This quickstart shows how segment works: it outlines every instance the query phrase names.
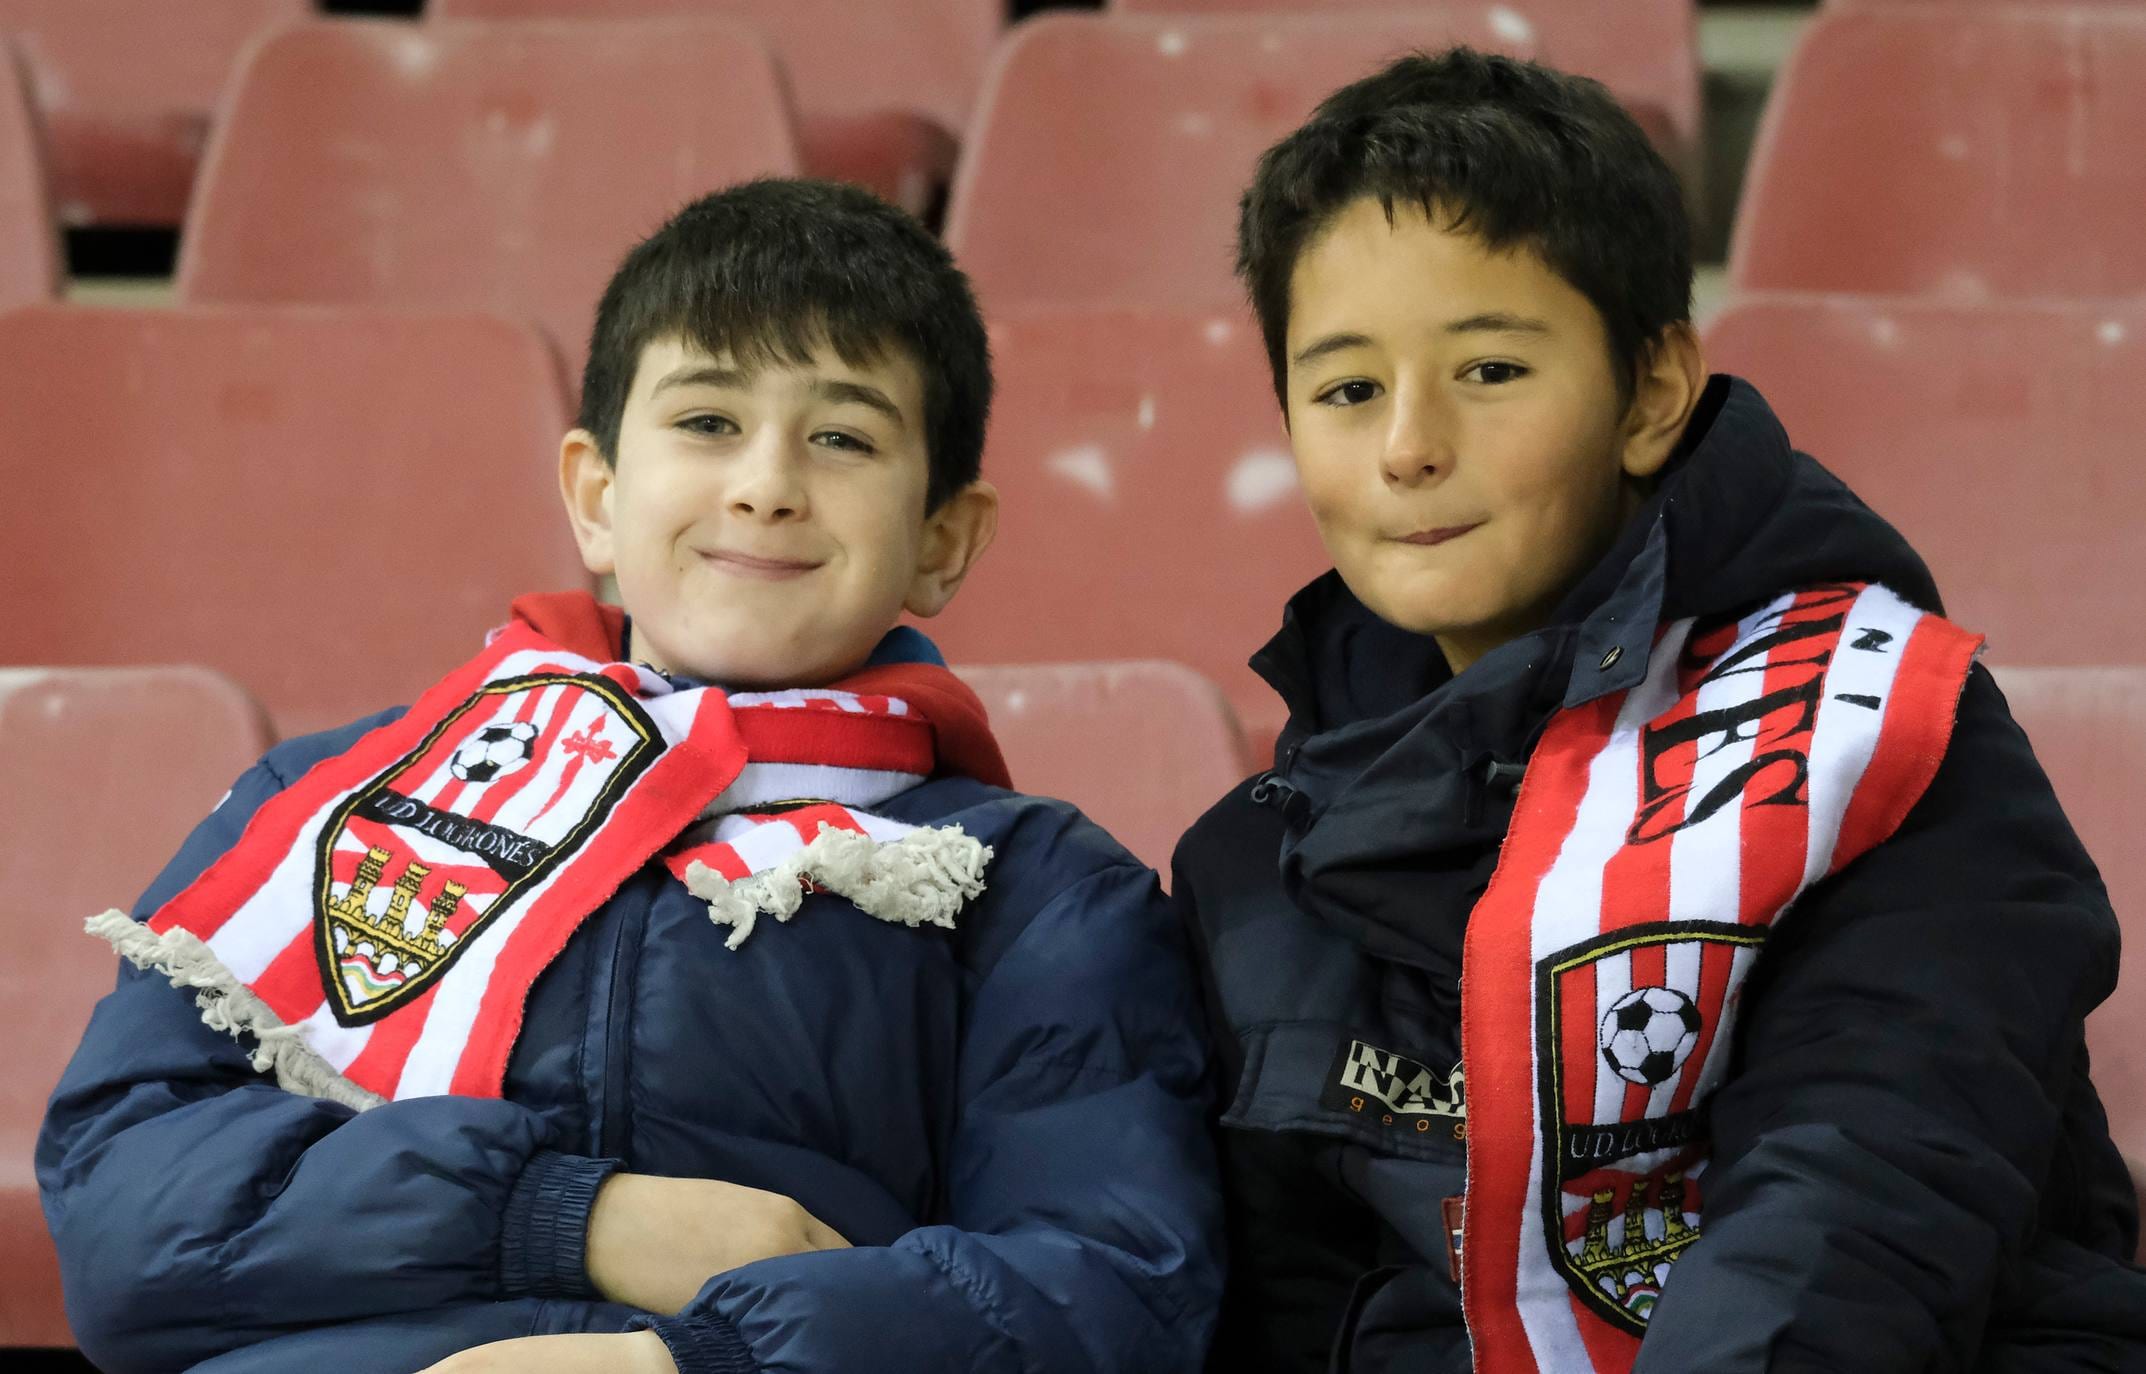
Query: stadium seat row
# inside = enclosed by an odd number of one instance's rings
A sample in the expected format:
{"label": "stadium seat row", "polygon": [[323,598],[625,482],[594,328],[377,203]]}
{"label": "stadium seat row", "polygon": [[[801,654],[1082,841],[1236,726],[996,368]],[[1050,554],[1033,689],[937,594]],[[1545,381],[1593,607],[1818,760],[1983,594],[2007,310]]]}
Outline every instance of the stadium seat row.
{"label": "stadium seat row", "polygon": [[[975,14],[959,36],[908,24],[879,35],[882,7],[840,5],[841,16],[785,2],[748,31],[724,20],[315,22],[286,26],[253,47],[224,106],[189,216],[179,287],[189,301],[338,301],[476,306],[543,320],[570,361],[578,357],[589,289],[625,242],[691,193],[739,176],[834,165],[913,201],[927,198],[959,131],[967,134],[947,231],[994,316],[1035,307],[1225,309],[1238,302],[1228,254],[1233,203],[1256,153],[1334,86],[1408,47],[1467,40],[1602,73],[1687,165],[1699,134],[1689,0],[1648,0],[1616,27],[1567,0],[1290,14],[1054,14],[1020,25],[991,58],[973,122],[960,61],[860,63],[915,83],[911,103],[818,57],[784,71],[759,37],[780,13],[819,32],[857,34],[883,52],[969,53],[980,70],[989,35]],[[1933,294],[1959,299],[2128,296],[2146,289],[2146,240],[2128,230],[2146,185],[2146,7],[2043,8],[1901,5],[1847,8],[1819,17],[1784,72],[1755,152],[1729,264],[1735,288]],[[15,219],[2,302],[51,292],[51,228],[30,167],[33,123],[1,99],[0,210]],[[440,0],[441,14],[685,11],[680,0]],[[32,61],[58,157],[99,145],[53,110],[57,78]],[[788,36],[787,53],[851,51]],[[17,42],[31,51],[53,31],[21,29]],[[82,199],[63,161],[62,205]]]}

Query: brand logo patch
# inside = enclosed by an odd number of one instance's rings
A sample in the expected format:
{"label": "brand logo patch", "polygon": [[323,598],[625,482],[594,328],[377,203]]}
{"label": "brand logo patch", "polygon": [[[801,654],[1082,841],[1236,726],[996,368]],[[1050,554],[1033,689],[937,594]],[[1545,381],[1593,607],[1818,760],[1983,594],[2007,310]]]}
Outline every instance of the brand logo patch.
{"label": "brand logo patch", "polygon": [[1321,1093],[1321,1104],[1329,1109],[1371,1117],[1388,1126],[1403,1125],[1421,1134],[1432,1133],[1436,1119],[1449,1123],[1444,1128],[1456,1139],[1465,1138],[1465,1095],[1462,1068],[1457,1062],[1443,1074],[1418,1061],[1359,1040],[1349,1040],[1341,1048]]}
{"label": "brand logo patch", "polygon": [[660,754],[660,734],[637,702],[607,679],[593,675],[537,675],[489,683],[440,723],[414,750],[344,801],[321,834],[315,888],[315,948],[330,1007],[343,1026],[364,1025],[415,999],[586,841],[621,794]]}

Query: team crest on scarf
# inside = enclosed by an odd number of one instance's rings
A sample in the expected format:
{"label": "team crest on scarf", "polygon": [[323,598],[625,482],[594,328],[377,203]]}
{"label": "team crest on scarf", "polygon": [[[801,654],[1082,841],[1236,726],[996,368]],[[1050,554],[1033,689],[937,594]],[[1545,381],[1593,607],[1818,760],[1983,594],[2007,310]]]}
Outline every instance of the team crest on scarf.
{"label": "team crest on scarf", "polygon": [[1892,835],[1927,786],[1946,750],[1961,689],[1980,640],[1874,586],[1839,585],[1793,592],[1734,624],[1665,626],[1638,687],[1555,715],[1532,756],[1496,875],[1471,917],[1464,956],[1463,1065],[1472,1092],[1463,1294],[1479,1372],[1626,1371],[1679,1260],[1704,1244],[1708,1099],[1725,1076],[1742,989],[1771,927],[1809,887]]}
{"label": "team crest on scarf", "polygon": [[431,731],[418,747],[344,802],[321,833],[314,913],[322,982],[331,992],[335,1017],[345,1027],[369,1023],[412,1000],[450,968],[460,953],[575,852],[663,748],[661,733],[631,696],[602,676],[548,674],[489,682]]}

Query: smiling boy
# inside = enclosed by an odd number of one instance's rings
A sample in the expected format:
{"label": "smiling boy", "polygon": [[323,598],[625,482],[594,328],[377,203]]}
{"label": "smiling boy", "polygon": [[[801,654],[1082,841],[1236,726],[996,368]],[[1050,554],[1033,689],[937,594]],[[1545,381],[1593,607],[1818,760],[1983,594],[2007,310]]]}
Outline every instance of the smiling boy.
{"label": "smiling boy", "polygon": [[1239,251],[1305,495],[1335,568],[1295,597],[1255,663],[1290,707],[1272,768],[1214,806],[1179,847],[1173,892],[1205,961],[1222,1090],[1232,1277],[1212,1368],[1510,1374],[2106,1370],[2146,1368],[2146,1277],[2128,1266],[2137,1212],[2088,1075],[2081,1019],[2112,987],[2117,933],[2104,891],[1967,634],[1941,619],[1930,575],[1901,537],[1788,440],[1751,385],[1707,372],[1689,319],[1690,239],[1674,176],[1600,86],[1530,64],[1463,51],[1408,58],[1339,92],[1263,158],[1241,209]]}
{"label": "smiling boy", "polygon": [[1069,807],[1012,793],[978,702],[899,615],[941,610],[991,539],[997,498],[978,473],[991,382],[983,328],[962,275],[922,227],[858,190],[769,180],[693,204],[628,256],[603,299],[559,481],[590,571],[615,574],[624,613],[582,593],[522,598],[504,630],[409,708],[279,746],[242,779],[135,908],[89,923],[129,958],[50,1105],[37,1165],[81,1348],[108,1370],[578,1371],[1181,1370],[1200,1356],[1219,1288],[1217,1196],[1195,1093],[1202,1066],[1180,936],[1151,874]]}

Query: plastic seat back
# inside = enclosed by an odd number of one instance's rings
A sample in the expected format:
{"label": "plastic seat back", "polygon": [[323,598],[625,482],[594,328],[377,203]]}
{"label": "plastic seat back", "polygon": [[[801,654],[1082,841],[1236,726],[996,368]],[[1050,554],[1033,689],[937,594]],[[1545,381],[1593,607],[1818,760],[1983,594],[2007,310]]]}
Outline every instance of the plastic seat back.
{"label": "plastic seat back", "polygon": [[223,670],[263,700],[284,734],[329,727],[411,698],[474,653],[518,593],[588,583],[558,504],[555,454],[566,423],[553,358],[532,328],[495,318],[333,310],[119,310],[45,305],[0,317],[0,486],[0,539],[13,568],[6,615],[0,617],[0,662],[85,665],[193,661]]}
{"label": "plastic seat back", "polygon": [[[1614,22],[1604,22],[1601,0],[1510,0],[1494,13],[1502,29],[1537,45],[1541,61],[1603,82],[1683,170],[1693,168],[1700,145],[1702,107],[1694,0],[1620,0]],[[1128,14],[1294,13],[1407,9],[1399,0],[1112,0],[1111,9]]]}
{"label": "plastic seat back", "polygon": [[112,988],[117,964],[108,946],[82,933],[82,918],[111,907],[128,908],[232,782],[269,744],[260,709],[231,681],[196,667],[109,669],[0,669],[0,902],[0,932],[10,956],[0,967],[0,1031],[9,1047],[10,1066],[0,1084],[0,1346],[69,1346],[55,1257],[37,1201],[31,1155],[47,1099],[72,1053],[96,1001]]}
{"label": "plastic seat back", "polygon": [[1461,42],[1528,54],[1534,50],[1497,7],[1430,6],[1400,12],[1213,16],[1044,15],[1018,26],[995,58],[950,203],[947,236],[991,316],[1036,306],[1195,310],[1237,307],[1243,295],[1232,274],[1237,203],[1261,152],[1296,127],[1327,94],[1409,50]]}
{"label": "plastic seat back", "polygon": [[26,57],[49,141],[56,201],[66,223],[177,224],[182,214],[215,111],[238,60],[250,43],[276,26],[308,16],[312,0],[193,0],[0,0],[0,33],[11,33]]}
{"label": "plastic seat back", "polygon": [[1016,785],[1023,792],[1070,801],[1168,880],[1171,854],[1184,831],[1243,777],[1242,742],[1234,719],[1218,688],[1194,671],[1176,663],[1138,661],[961,667],[958,671],[983,699]]}
{"label": "plastic seat back", "polygon": [[2146,389],[2146,310],[2136,305],[1953,305],[1935,302],[1784,296],[1749,299],[1726,310],[1708,329],[1709,365],[1750,378],[1771,401],[1795,446],[1814,455],[1905,534],[1931,566],[1954,620],[1989,635],[1992,655],[2008,663],[2146,662],[2146,633],[2136,613],[2136,588],[2146,581],[2146,544],[2137,535],[2146,492],[2138,398]]}
{"label": "plastic seat back", "polygon": [[1281,724],[1281,704],[1244,662],[1276,630],[1285,599],[1329,565],[1300,493],[1257,331],[1236,315],[1039,313],[994,321],[992,338],[999,384],[984,472],[1002,491],[1001,535],[946,613],[926,626],[954,659],[972,663],[1139,657],[1182,661],[1221,686],[1258,749]]}
{"label": "plastic seat back", "polygon": [[2023,668],[2000,666],[1996,675],[2080,838],[2099,867],[2123,929],[2124,954],[2116,993],[2088,1019],[2088,1036],[2094,1076],[2118,1144],[2134,1162],[2146,1162],[2146,837],[2139,820],[2146,806],[2146,667]]}
{"label": "plastic seat back", "polygon": [[2146,206],[2146,6],[1995,8],[1944,5],[1822,13],[1780,74],[1751,160],[1730,252],[1729,279],[1734,287],[1938,295],[1956,299],[2129,296],[2146,292],[2146,235],[2138,232],[2139,207]]}
{"label": "plastic seat back", "polygon": [[687,201],[741,179],[796,171],[795,140],[773,60],[755,35],[731,24],[432,24],[321,21],[284,30],[253,53],[205,165],[179,264],[178,293],[191,303],[333,303],[477,309],[540,321],[577,376],[600,293],[626,251]]}
{"label": "plastic seat back", "polygon": [[4,39],[0,39],[0,309],[51,299],[58,293],[61,271],[59,241],[47,188],[47,173],[36,121],[24,92],[19,64]]}
{"label": "plastic seat back", "polygon": [[1004,25],[1003,0],[672,0],[432,0],[427,13],[440,19],[622,19],[723,17],[746,22],[767,38],[791,79],[791,87],[801,118],[870,116],[890,110],[918,111],[957,137],[968,124],[987,60]]}

